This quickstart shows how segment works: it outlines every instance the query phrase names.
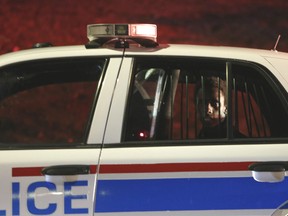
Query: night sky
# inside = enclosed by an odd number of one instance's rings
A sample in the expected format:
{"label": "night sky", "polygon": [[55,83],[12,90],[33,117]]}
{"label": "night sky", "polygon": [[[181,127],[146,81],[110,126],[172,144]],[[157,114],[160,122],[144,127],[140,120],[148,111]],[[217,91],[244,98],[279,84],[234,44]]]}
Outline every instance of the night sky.
{"label": "night sky", "polygon": [[207,0],[145,0],[141,1],[133,0],[52,0],[47,1],[37,0],[0,0],[0,54],[17,50],[30,48],[36,42],[50,42],[56,46],[63,45],[85,44],[87,42],[86,31],[87,24],[98,23],[155,23],[158,27],[158,42],[163,43],[181,43],[230,46],[248,47],[264,49],[272,49],[279,34],[281,34],[278,50],[288,52],[288,0],[282,0]]}

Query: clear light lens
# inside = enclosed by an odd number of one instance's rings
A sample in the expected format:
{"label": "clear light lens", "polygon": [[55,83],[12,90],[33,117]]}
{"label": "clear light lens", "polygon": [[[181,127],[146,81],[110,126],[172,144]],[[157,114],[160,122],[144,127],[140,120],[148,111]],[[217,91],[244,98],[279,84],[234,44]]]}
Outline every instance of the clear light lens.
{"label": "clear light lens", "polygon": [[87,26],[87,36],[90,41],[94,40],[98,38],[108,37],[123,38],[141,38],[150,39],[156,42],[157,34],[157,26],[153,24],[92,24]]}
{"label": "clear light lens", "polygon": [[87,36],[90,41],[95,39],[96,38],[101,37],[105,37],[109,36],[114,35],[114,25],[110,24],[101,24],[97,25],[92,24],[87,26]]}
{"label": "clear light lens", "polygon": [[156,25],[148,24],[131,24],[131,36],[138,36],[153,37],[157,38],[157,27]]}

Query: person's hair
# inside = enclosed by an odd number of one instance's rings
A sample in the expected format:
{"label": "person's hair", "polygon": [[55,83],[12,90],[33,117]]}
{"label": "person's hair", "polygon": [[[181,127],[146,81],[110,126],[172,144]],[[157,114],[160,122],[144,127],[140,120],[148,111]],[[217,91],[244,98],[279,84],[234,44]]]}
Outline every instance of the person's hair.
{"label": "person's hair", "polygon": [[[220,89],[225,97],[226,95],[226,81],[221,79],[221,78],[213,76],[209,77],[204,77],[203,84],[201,81],[197,83],[196,88],[196,94],[198,94],[199,90],[202,89],[203,86],[202,86],[204,83],[205,94],[211,95],[215,90],[215,88],[218,92]],[[225,102],[226,104],[226,99]]]}

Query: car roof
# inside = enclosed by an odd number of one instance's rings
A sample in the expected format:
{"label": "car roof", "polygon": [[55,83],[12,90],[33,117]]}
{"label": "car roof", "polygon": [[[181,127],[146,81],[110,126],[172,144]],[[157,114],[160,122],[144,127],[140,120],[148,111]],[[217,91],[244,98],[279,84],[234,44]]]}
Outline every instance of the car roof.
{"label": "car roof", "polygon": [[123,55],[123,51],[114,49],[100,48],[96,49],[86,49],[84,45],[75,45],[73,46],[60,46],[40,48],[36,48],[24,50],[22,50],[1,55],[0,56],[0,66],[23,61],[32,60],[51,58],[71,57],[76,56],[93,56],[98,55],[111,57],[109,56],[121,56]]}
{"label": "car roof", "polygon": [[[234,59],[261,62],[265,57],[274,58],[288,59],[288,53],[271,50],[267,50],[235,47],[217,46],[194,45],[180,44],[161,44],[157,47],[153,48],[145,48],[137,46],[132,46],[125,51],[126,56],[174,56],[191,56],[221,58]],[[122,49],[106,48],[108,47],[87,49],[84,45],[77,45],[75,46],[65,46],[41,48],[36,48],[5,54],[0,56],[0,66],[7,64],[28,60],[37,59],[76,56],[92,56],[96,55],[107,56],[122,56]]]}
{"label": "car roof", "polygon": [[[245,60],[251,60],[251,58],[258,56],[276,58],[281,58],[288,59],[288,53],[271,50],[256,49],[250,48],[233,47],[223,46],[214,46],[198,45],[176,44],[169,44],[167,45],[161,45],[153,50],[151,49],[145,52],[145,56],[146,55],[160,55],[183,56],[191,56],[210,57],[229,58],[236,59],[234,58]],[[144,54],[140,49],[136,48],[130,48],[132,49],[127,49],[126,54],[140,55]]]}

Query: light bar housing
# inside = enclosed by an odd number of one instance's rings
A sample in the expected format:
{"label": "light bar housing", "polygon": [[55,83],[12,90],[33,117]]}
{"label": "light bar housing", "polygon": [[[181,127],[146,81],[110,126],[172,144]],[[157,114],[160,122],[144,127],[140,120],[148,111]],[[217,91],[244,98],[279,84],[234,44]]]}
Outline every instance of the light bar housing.
{"label": "light bar housing", "polygon": [[87,36],[90,42],[91,41],[92,41],[103,38],[128,39],[146,39],[151,40],[155,42],[157,41],[157,26],[154,24],[89,24],[91,25],[87,25]]}

